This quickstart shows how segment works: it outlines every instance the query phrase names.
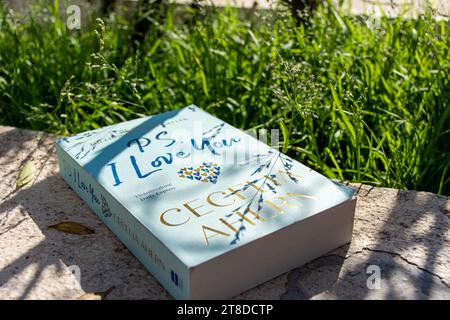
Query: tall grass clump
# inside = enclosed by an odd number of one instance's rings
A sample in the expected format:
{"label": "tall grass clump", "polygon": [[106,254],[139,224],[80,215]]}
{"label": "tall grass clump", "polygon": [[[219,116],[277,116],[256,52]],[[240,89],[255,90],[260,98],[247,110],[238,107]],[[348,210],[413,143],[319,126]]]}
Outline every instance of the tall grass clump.
{"label": "tall grass clump", "polygon": [[[52,5],[36,7],[34,13],[22,16],[0,8],[0,122],[6,124],[48,131],[66,135],[134,118],[177,108],[194,103],[241,129],[279,128],[283,134],[285,152],[331,178],[394,188],[425,190],[443,194],[450,194],[450,89],[449,85],[450,65],[449,53],[450,33],[448,22],[435,20],[430,12],[417,18],[351,16],[330,5],[320,7],[307,18],[308,23],[299,25],[286,9],[280,8],[275,11],[244,11],[228,7],[220,9],[208,7],[197,9],[169,6],[163,18],[144,10],[139,16],[126,19],[118,12],[99,19],[92,15],[81,31],[68,31],[55,0]],[[136,20],[150,23],[146,36],[138,42],[135,36]]]}

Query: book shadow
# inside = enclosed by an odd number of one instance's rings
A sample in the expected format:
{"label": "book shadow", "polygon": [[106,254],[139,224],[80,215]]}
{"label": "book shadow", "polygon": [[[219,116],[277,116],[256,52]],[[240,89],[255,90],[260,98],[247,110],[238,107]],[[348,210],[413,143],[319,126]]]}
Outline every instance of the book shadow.
{"label": "book shadow", "polygon": [[[349,243],[331,252],[307,263],[306,264],[287,273],[284,293],[280,297],[281,300],[307,300],[330,290],[339,280],[339,276],[343,267],[344,261],[341,257],[341,255],[345,256],[349,249]],[[334,253],[339,250],[339,254]]]}

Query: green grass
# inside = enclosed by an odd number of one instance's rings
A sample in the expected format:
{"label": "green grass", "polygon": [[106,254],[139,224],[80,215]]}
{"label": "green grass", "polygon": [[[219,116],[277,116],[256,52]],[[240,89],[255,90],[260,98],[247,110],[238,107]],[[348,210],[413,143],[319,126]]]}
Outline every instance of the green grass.
{"label": "green grass", "polygon": [[450,32],[448,23],[434,20],[430,15],[415,19],[381,17],[375,25],[366,23],[365,17],[353,17],[333,9],[321,8],[311,17],[310,25],[298,27],[286,12],[243,13],[231,8],[222,10],[207,8],[198,12],[172,7],[161,24],[154,20],[150,32],[134,54],[132,42],[133,27],[129,21],[113,14],[100,21],[90,17],[87,30],[70,32],[58,15],[59,8],[55,5],[46,8],[36,7],[32,16],[20,17],[0,8],[0,123],[52,132],[67,135],[142,116],[182,107],[194,103],[230,123],[243,129],[278,128],[285,138],[282,147],[291,156],[331,178],[394,188],[423,190],[450,195]]}

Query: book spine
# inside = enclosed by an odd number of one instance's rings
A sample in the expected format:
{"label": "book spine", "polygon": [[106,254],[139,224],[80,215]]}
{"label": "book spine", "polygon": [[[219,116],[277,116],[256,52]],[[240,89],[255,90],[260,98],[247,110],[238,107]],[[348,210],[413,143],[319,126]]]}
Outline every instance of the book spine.
{"label": "book spine", "polygon": [[61,175],[68,184],[107,226],[127,247],[173,297],[177,299],[189,299],[189,270],[182,262],[143,225],[117,200],[98,183],[93,177],[56,143],[56,149],[59,165]]}

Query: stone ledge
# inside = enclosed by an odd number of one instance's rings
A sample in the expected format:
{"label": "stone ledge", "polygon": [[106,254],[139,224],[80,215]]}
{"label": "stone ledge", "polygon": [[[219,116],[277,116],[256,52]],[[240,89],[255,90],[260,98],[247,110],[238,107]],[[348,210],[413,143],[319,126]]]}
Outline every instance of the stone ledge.
{"label": "stone ledge", "polygon": [[[58,175],[58,169],[53,143],[56,137],[33,131],[0,126],[0,174],[2,181],[0,188],[0,299],[76,299],[85,293],[103,291],[114,286],[107,299],[170,299],[169,295]],[[450,235],[449,228],[450,198],[425,192],[406,191],[384,188],[374,188],[364,185],[355,185],[359,190],[355,224],[352,243],[235,297],[243,299],[450,299]],[[84,236],[71,235],[51,230],[48,226],[66,220],[79,222],[95,230],[95,234]],[[33,182],[14,192],[17,174],[23,162],[32,158],[37,170]],[[380,266],[381,276],[380,289],[367,289],[367,268],[370,264]],[[81,285],[77,282],[71,266],[79,266],[81,273]]]}

